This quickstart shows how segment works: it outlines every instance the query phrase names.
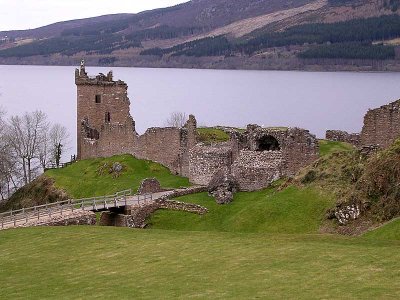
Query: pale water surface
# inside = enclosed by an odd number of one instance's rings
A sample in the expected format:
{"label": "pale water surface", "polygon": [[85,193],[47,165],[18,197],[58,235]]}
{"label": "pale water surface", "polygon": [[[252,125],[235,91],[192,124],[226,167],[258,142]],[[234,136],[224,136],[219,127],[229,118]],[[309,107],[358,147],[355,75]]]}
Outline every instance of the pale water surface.
{"label": "pale water surface", "polygon": [[[369,108],[374,108],[400,98],[400,73],[330,73],[306,72],[202,70],[123,68],[113,68],[114,78],[126,81],[129,86],[129,96],[131,100],[131,112],[136,122],[137,130],[142,134],[148,127],[163,126],[171,112],[178,111],[195,114],[199,125],[225,125],[242,127],[250,123],[268,126],[296,126],[308,129],[319,137],[324,137],[325,129],[339,129],[358,133],[362,126],[363,116]],[[76,88],[74,82],[74,67],[24,66],[0,66],[0,106],[6,109],[9,115],[40,109],[47,113],[51,122],[59,122],[67,127],[71,136],[71,154],[76,152]],[[90,75],[95,75],[99,72],[107,73],[110,68],[86,67]]]}

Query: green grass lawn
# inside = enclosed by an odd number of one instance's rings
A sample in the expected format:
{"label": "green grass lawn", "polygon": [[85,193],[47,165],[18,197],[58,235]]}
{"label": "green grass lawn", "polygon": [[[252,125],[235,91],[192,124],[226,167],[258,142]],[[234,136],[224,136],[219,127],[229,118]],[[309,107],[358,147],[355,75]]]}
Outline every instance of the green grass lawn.
{"label": "green grass lawn", "polygon": [[334,199],[311,188],[301,189],[291,187],[278,193],[275,188],[271,188],[260,191],[247,193],[243,192],[236,194],[233,202],[228,205],[217,205],[214,199],[205,193],[187,196],[179,198],[176,200],[199,204],[208,208],[210,213],[201,216],[183,212],[179,212],[160,210],[155,213],[150,221],[152,228],[159,229],[186,230],[217,231],[278,233],[317,233],[328,208],[332,207]]}
{"label": "green grass lawn", "polygon": [[363,235],[363,237],[371,240],[377,240],[381,239],[388,240],[396,240],[400,241],[400,218],[398,218],[388,223],[384,226],[372,231],[368,232],[367,233]]}
{"label": "green grass lawn", "polygon": [[352,238],[318,235],[250,234],[219,232],[194,232],[163,230],[138,230],[108,227],[62,227],[58,228],[31,228],[0,232],[0,299],[237,299],[400,299],[400,240],[384,240],[385,229],[381,230],[384,236],[377,240],[378,231],[373,237]]}
{"label": "green grass lawn", "polygon": [[319,140],[320,152],[320,156],[326,156],[332,153],[337,152],[344,151],[348,151],[354,149],[354,147],[350,144],[342,142],[333,141],[323,140]]}
{"label": "green grass lawn", "polygon": [[[137,190],[142,180],[146,178],[158,178],[163,188],[176,188],[189,186],[189,182],[187,178],[172,175],[170,171],[162,165],[149,161],[137,159],[130,155],[122,155],[109,158],[102,158],[85,160],[79,161],[64,169],[50,170],[46,172],[46,175],[55,179],[55,185],[60,188],[65,189],[70,196],[77,198],[100,196],[110,194],[127,189]],[[118,162],[125,166],[121,176],[115,179],[109,174],[98,175],[98,171],[101,166],[110,162]]]}

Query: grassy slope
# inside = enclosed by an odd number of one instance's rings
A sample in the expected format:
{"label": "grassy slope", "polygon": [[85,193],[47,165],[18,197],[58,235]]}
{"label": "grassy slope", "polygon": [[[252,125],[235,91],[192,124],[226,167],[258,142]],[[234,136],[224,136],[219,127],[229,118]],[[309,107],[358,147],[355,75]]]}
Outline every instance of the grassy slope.
{"label": "grassy slope", "polygon": [[362,236],[365,238],[371,240],[395,240],[400,241],[400,218],[398,218],[377,229],[369,232],[368,232]]}
{"label": "grassy slope", "polygon": [[326,210],[332,206],[333,201],[330,197],[323,195],[312,189],[299,189],[292,187],[278,193],[275,188],[272,188],[261,191],[248,193],[238,193],[231,204],[222,206],[216,204],[214,199],[205,193],[182,197],[177,200],[199,204],[209,208],[209,213],[203,216],[199,216],[184,212],[158,211],[154,214],[150,221],[152,228],[161,229],[186,230],[215,231],[248,232],[291,233],[316,233],[325,214]]}
{"label": "grassy slope", "polygon": [[399,266],[400,241],[378,241],[366,238],[353,239],[340,237],[311,235],[283,235],[164,231],[153,230],[145,231],[107,227],[68,227],[64,228],[33,228],[0,232],[0,265],[1,299],[153,299],[247,299],[251,298],[342,299],[398,299],[400,295]]}
{"label": "grassy slope", "polygon": [[[131,188],[136,192],[142,179],[156,177],[164,188],[172,188],[186,186],[190,185],[188,179],[178,176],[172,175],[168,169],[156,163],[144,160],[139,160],[130,155],[122,155],[109,158],[90,159],[78,162],[64,169],[46,171],[46,175],[55,179],[56,186],[67,191],[68,194],[75,198],[98,196],[115,193],[115,192]],[[117,178],[113,178],[111,174],[99,175],[97,172],[100,166],[108,162],[120,162],[125,168],[123,174]]]}
{"label": "grassy slope", "polygon": [[352,149],[354,149],[354,147],[350,144],[342,142],[331,141],[325,140],[319,140],[320,152],[320,156],[326,156],[334,152],[337,152],[348,151]]}
{"label": "grassy slope", "polygon": [[[190,213],[166,211],[159,211],[154,214],[150,221],[153,228],[160,229],[187,230],[216,231],[253,232],[288,233],[316,233],[325,217],[326,211],[333,206],[336,200],[327,193],[323,194],[316,188],[299,189],[292,187],[280,192],[273,187],[265,190],[247,193],[243,192],[236,195],[233,203],[223,206],[217,205],[212,197],[208,197],[206,193],[182,197],[178,200],[199,204],[209,208],[210,212],[204,216],[196,216]],[[327,141],[320,141],[321,156],[325,156],[335,152],[349,150],[353,148],[350,144]]]}

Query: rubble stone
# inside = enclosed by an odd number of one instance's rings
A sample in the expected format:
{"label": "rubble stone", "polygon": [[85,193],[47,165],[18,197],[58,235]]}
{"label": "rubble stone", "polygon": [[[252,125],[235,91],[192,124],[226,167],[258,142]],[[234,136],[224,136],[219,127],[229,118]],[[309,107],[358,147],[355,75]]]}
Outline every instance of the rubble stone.
{"label": "rubble stone", "polygon": [[149,179],[145,179],[142,181],[137,193],[140,195],[147,194],[162,192],[163,190],[161,187],[160,182],[155,178],[147,178]]}
{"label": "rubble stone", "polygon": [[218,204],[227,204],[232,202],[234,195],[238,190],[238,185],[236,180],[226,167],[216,172],[208,185],[208,189],[209,195],[213,196]]}

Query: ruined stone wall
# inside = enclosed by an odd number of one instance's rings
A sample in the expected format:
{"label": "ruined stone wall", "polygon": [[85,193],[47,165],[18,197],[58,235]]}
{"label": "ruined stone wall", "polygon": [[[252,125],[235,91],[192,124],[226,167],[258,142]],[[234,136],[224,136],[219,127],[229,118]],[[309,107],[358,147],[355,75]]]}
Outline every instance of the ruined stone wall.
{"label": "ruined stone wall", "polygon": [[307,166],[319,158],[319,146],[318,141],[315,135],[310,134],[308,130],[297,128],[264,128],[254,125],[249,125],[246,132],[243,134],[247,135],[247,149],[254,151],[265,151],[261,148],[263,139],[267,137],[273,137],[278,143],[279,150],[282,151],[283,158],[282,175],[287,176],[294,176],[301,168]]}
{"label": "ruined stone wall", "polygon": [[222,168],[228,168],[239,183],[240,190],[250,191],[265,188],[277,179],[283,176],[292,176],[303,167],[310,164],[319,157],[319,148],[317,139],[306,130],[297,128],[262,128],[256,125],[249,125],[246,132],[242,133],[236,132],[232,133],[230,142],[212,145],[210,146],[200,144],[193,148],[190,153],[189,165],[191,182],[198,184],[207,185],[211,180],[214,174]]}
{"label": "ruined stone wall", "polygon": [[83,137],[81,140],[81,149],[80,153],[81,153],[80,159],[94,158],[99,157],[109,157],[114,155],[125,154],[134,154],[134,146],[136,143],[137,138],[134,132],[127,126],[116,124],[105,124],[101,129],[99,133],[99,139],[92,139]]}
{"label": "ruined stone wall", "polygon": [[179,155],[181,151],[181,129],[177,128],[149,128],[143,136],[138,137],[137,143],[135,146],[135,154],[138,158],[151,160],[162,164],[170,168],[174,173],[180,174],[180,157]]}
{"label": "ruined stone wall", "polygon": [[267,187],[273,182],[279,179],[283,174],[284,160],[282,151],[269,151],[259,152],[247,150],[242,150],[238,158],[232,166],[232,174],[236,180],[241,191],[255,191]]}
{"label": "ruined stone wall", "polygon": [[310,164],[319,158],[319,144],[317,139],[315,135],[310,134],[308,130],[301,129],[297,128],[290,128],[286,133],[285,139],[283,143],[283,154],[285,162],[285,165],[283,174],[290,177],[295,175],[300,169]]}
{"label": "ruined stone wall", "polygon": [[158,162],[168,167],[173,172],[180,175],[188,177],[189,175],[189,150],[195,146],[197,142],[197,123],[194,116],[190,114],[189,119],[183,128],[170,127],[166,128],[151,128],[146,131],[146,133],[138,137],[135,143],[133,152],[136,157],[150,160]]}
{"label": "ruined stone wall", "polygon": [[327,130],[326,133],[326,140],[332,141],[345,142],[353,145],[357,147],[359,146],[361,141],[361,137],[360,134],[356,133],[349,133],[345,131],[335,130]]}
{"label": "ruined stone wall", "polygon": [[222,143],[218,145],[209,145],[199,144],[190,150],[189,157],[189,178],[192,183],[203,185],[207,185],[211,180],[213,176],[220,168],[225,167],[230,167],[232,163],[232,151],[229,143]]}
{"label": "ruined stone wall", "polygon": [[385,148],[391,145],[394,141],[396,139],[400,137],[400,100],[397,101],[373,110],[368,111],[364,118],[364,124],[361,135],[361,145],[364,146],[373,145],[377,145],[381,148]]}

